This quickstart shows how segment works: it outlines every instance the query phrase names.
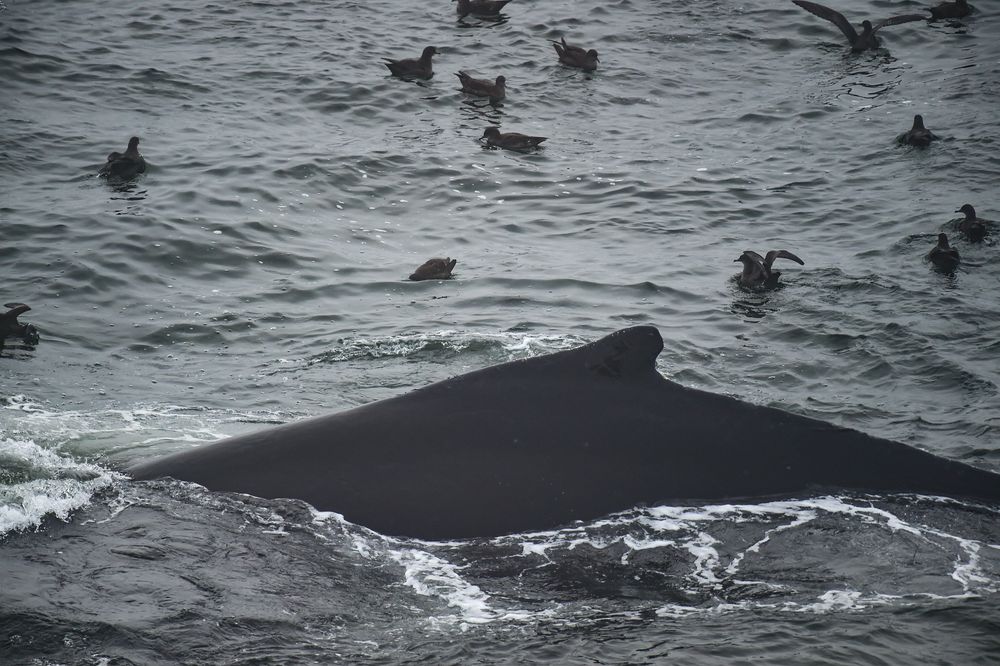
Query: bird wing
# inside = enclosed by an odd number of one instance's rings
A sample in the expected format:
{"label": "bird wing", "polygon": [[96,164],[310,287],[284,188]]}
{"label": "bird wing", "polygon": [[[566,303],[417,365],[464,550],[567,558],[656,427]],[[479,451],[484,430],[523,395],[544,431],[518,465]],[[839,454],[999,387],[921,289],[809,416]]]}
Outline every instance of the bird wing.
{"label": "bird wing", "polygon": [[927,19],[925,15],[910,14],[908,15],[900,15],[888,18],[878,22],[873,25],[873,33],[883,27],[916,21],[923,21]]}
{"label": "bird wing", "polygon": [[763,261],[764,264],[769,270],[775,259],[780,258],[788,259],[796,262],[804,266],[804,262],[797,256],[785,250],[770,250],[767,254]]}
{"label": "bird wing", "polygon": [[852,44],[857,40],[858,36],[856,31],[849,21],[840,13],[828,7],[806,0],[791,0],[797,5],[815,15],[825,19],[837,25],[843,33]]}
{"label": "bird wing", "polygon": [[0,314],[0,318],[10,318],[15,319],[20,315],[32,309],[27,305],[19,303],[8,303],[3,307],[11,308],[7,313]]}

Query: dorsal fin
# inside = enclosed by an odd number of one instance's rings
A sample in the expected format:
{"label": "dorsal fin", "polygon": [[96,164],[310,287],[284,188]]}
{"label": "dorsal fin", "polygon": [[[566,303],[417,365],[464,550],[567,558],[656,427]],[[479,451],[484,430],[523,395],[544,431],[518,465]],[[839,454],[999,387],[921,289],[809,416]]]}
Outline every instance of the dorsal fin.
{"label": "dorsal fin", "polygon": [[663,348],[663,340],[658,330],[652,326],[638,326],[617,331],[580,349],[585,355],[587,369],[598,374],[613,378],[619,378],[629,376],[638,376],[655,372],[655,360]]}
{"label": "dorsal fin", "polygon": [[[436,395],[453,392],[458,386],[464,391],[471,389],[495,390],[496,382],[518,382],[545,381],[576,382],[592,380],[664,380],[655,368],[655,359],[663,348],[663,341],[658,330],[652,326],[638,326],[620,330],[584,346],[536,357],[516,360],[485,368],[434,383],[406,395]],[[407,396],[399,396],[391,400],[401,400]]]}

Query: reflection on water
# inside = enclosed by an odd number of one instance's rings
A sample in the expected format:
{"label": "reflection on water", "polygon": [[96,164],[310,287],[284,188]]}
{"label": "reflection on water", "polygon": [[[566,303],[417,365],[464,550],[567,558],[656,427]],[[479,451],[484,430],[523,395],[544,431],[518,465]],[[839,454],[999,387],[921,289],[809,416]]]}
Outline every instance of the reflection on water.
{"label": "reflection on water", "polygon": [[730,307],[730,311],[747,321],[753,321],[762,319],[767,315],[779,311],[775,304],[771,304],[772,291],[783,288],[781,284],[771,289],[750,289],[738,285],[738,281],[734,278],[734,298]]}
{"label": "reflection on water", "polygon": [[503,101],[494,104],[485,98],[468,98],[461,101],[463,115],[469,120],[477,122],[485,121],[492,124],[500,125],[504,114],[502,109]]}

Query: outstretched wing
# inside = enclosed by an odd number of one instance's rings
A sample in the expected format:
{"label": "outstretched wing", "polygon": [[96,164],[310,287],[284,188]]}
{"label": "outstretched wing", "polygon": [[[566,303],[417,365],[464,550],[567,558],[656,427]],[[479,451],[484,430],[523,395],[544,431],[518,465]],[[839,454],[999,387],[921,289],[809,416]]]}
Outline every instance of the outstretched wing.
{"label": "outstretched wing", "polygon": [[765,261],[764,257],[752,250],[744,250],[743,254],[754,261],[763,265]]}
{"label": "outstretched wing", "polygon": [[780,258],[788,259],[796,262],[804,266],[804,262],[797,256],[785,250],[770,250],[767,254],[763,261],[765,267],[769,270],[775,259]]}
{"label": "outstretched wing", "polygon": [[855,29],[847,19],[840,13],[828,7],[806,0],[791,0],[797,5],[815,15],[825,19],[837,25],[852,45],[857,40],[858,36]]}
{"label": "outstretched wing", "polygon": [[0,313],[0,318],[10,318],[15,319],[20,315],[32,309],[27,305],[19,303],[8,303],[3,306],[11,309],[5,313]]}
{"label": "outstretched wing", "polygon": [[909,14],[896,16],[885,19],[873,25],[873,33],[883,27],[916,21],[922,21],[926,20],[926,15]]}

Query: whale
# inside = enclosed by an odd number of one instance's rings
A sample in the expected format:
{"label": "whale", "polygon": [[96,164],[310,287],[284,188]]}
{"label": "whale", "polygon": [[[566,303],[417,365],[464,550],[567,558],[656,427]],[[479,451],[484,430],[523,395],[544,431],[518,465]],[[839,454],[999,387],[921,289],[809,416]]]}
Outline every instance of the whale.
{"label": "whale", "polygon": [[813,496],[834,491],[929,494],[1000,504],[1000,475],[893,441],[790,412],[684,386],[664,378],[654,366],[664,342],[655,326],[636,326],[573,349],[493,366],[434,383],[401,395],[336,413],[272,427],[134,464],[124,470],[136,481],[167,477],[199,484],[211,490],[299,500],[386,535],[435,540],[489,537],[559,528],[638,507],[668,503],[743,501]]}

